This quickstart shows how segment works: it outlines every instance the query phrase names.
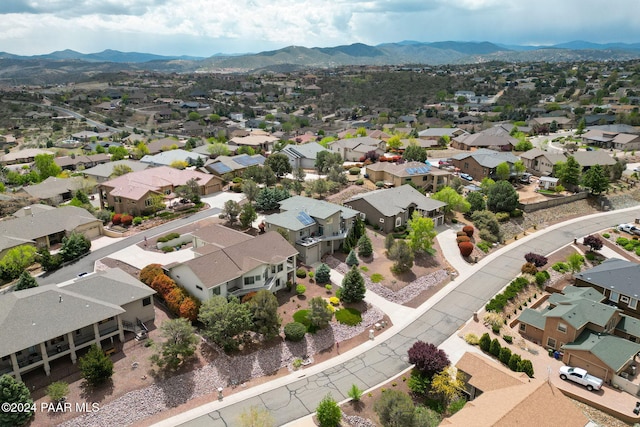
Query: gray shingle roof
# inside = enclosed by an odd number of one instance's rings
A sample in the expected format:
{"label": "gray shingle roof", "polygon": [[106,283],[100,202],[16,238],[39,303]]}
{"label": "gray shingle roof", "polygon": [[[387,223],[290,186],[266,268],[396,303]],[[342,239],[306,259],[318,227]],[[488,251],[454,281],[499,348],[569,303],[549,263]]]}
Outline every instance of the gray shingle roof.
{"label": "gray shingle roof", "polygon": [[124,165],[129,167],[134,172],[146,169],[150,165],[131,160],[126,159],[102,164],[82,171],[83,174],[103,178],[108,178],[113,174],[113,170],[115,166],[120,165]]}
{"label": "gray shingle roof", "polygon": [[598,165],[604,166],[607,165],[613,165],[617,162],[606,152],[602,150],[598,150],[594,151],[577,151],[574,153],[572,155],[577,162],[583,167],[588,167]]}
{"label": "gray shingle roof", "polygon": [[572,343],[563,345],[563,349],[568,350],[577,350],[588,351],[597,357],[609,367],[617,373],[623,368],[628,361],[633,359],[636,354],[640,351],[640,344],[632,342],[623,338],[606,334],[598,334],[587,329]]}
{"label": "gray shingle roof", "polygon": [[327,151],[327,149],[321,145],[315,142],[310,142],[310,143],[299,145],[288,145],[281,151],[285,154],[292,158],[304,158],[316,160],[317,154],[323,151]]}
{"label": "gray shingle roof", "polygon": [[494,168],[503,162],[507,162],[512,164],[518,161],[518,157],[509,152],[502,152],[486,149],[478,149],[477,151],[462,153],[452,156],[453,159],[458,160],[463,160],[470,157],[474,158],[481,166],[489,168]]}
{"label": "gray shingle roof", "polygon": [[426,197],[410,185],[406,184],[401,186],[387,189],[376,190],[368,193],[359,194],[343,202],[347,204],[352,201],[362,199],[366,201],[384,216],[394,216],[406,210],[409,205],[413,203],[418,209],[426,211],[433,211],[447,205],[446,203]]}
{"label": "gray shingle roof", "polygon": [[640,264],[617,258],[612,258],[605,261],[599,265],[583,272],[577,274],[575,277],[581,280],[601,287],[607,289],[612,289],[620,294],[637,298],[640,293],[640,283],[637,278],[640,277]]}
{"label": "gray shingle roof", "polygon": [[301,196],[293,196],[280,202],[280,207],[281,211],[292,211],[297,212],[304,211],[309,215],[316,218],[325,219],[335,214],[336,212],[341,211],[341,216],[346,219],[355,217],[359,212],[350,208],[325,201],[310,198]]}
{"label": "gray shingle roof", "polygon": [[58,178],[54,177],[50,177],[38,184],[23,187],[24,191],[33,197],[40,199],[50,199],[69,192],[78,190],[83,188],[85,184],[83,177]]}

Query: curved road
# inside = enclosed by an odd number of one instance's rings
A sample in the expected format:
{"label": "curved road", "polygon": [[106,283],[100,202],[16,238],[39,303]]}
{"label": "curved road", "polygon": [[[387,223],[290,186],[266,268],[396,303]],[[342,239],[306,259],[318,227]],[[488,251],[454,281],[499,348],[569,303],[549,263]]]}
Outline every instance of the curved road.
{"label": "curved road", "polygon": [[640,207],[597,214],[558,224],[537,232],[501,249],[480,262],[478,268],[472,272],[464,273],[456,280],[457,286],[443,296],[439,293],[417,310],[413,319],[407,319],[406,325],[397,333],[384,340],[386,333],[339,357],[359,353],[345,361],[331,360],[269,383],[268,388],[258,386],[230,396],[221,402],[215,401],[161,422],[156,426],[167,426],[180,425],[189,427],[204,426],[228,427],[236,424],[238,417],[245,409],[256,405],[268,409],[274,417],[277,425],[283,425],[313,413],[321,399],[330,392],[337,401],[348,399],[347,392],[353,383],[365,391],[397,375],[410,366],[406,358],[407,351],[417,339],[439,345],[457,330],[519,273],[526,252],[549,254],[571,242],[574,238],[583,236],[623,222],[629,222],[640,214]]}

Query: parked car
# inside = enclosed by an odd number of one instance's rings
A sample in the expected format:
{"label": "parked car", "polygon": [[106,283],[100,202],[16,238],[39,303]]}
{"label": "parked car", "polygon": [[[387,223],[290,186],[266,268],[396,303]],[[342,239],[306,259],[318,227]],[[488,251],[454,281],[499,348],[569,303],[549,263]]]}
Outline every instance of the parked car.
{"label": "parked car", "polygon": [[640,228],[637,227],[632,224],[627,223],[625,224],[619,224],[617,228],[621,231],[627,232],[627,233],[636,235],[640,235]]}
{"label": "parked car", "polygon": [[590,391],[596,390],[600,390],[603,384],[603,380],[594,376],[588,374],[587,371],[581,368],[566,366],[562,366],[559,371],[560,377],[563,380],[570,380],[586,387]]}
{"label": "parked car", "polygon": [[525,173],[520,177],[519,181],[524,184],[528,184],[530,183],[531,175],[530,173]]}
{"label": "parked car", "polygon": [[461,178],[468,181],[473,181],[473,177],[470,175],[465,173],[461,173],[460,175],[460,179]]}

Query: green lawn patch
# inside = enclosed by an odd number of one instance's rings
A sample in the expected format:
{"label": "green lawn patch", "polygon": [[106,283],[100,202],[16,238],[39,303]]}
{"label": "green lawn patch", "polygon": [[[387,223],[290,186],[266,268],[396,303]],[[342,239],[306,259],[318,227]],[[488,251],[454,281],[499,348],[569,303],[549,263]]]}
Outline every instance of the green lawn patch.
{"label": "green lawn patch", "polygon": [[335,317],[338,322],[351,326],[354,326],[360,324],[362,320],[361,312],[359,310],[352,308],[343,308],[335,312]]}
{"label": "green lawn patch", "polygon": [[380,283],[383,279],[384,281],[384,277],[382,274],[378,273],[375,273],[371,275],[371,281],[374,283]]}
{"label": "green lawn patch", "polygon": [[293,317],[294,321],[303,324],[306,328],[308,333],[314,333],[316,332],[316,328],[312,325],[308,317],[309,313],[309,310],[305,309],[301,309],[294,313]]}

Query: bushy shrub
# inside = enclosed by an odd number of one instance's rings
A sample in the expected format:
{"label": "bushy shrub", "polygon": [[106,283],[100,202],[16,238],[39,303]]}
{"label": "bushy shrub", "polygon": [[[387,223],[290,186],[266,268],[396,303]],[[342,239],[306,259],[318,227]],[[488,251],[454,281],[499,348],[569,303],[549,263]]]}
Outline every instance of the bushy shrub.
{"label": "bushy shrub", "polygon": [[504,341],[510,344],[513,342],[513,337],[509,335],[503,335],[503,339],[506,340]]}
{"label": "bushy shrub", "polygon": [[553,263],[552,268],[553,270],[561,273],[565,273],[569,271],[570,269],[567,263],[563,262],[558,262],[554,264]]}
{"label": "bushy shrub", "polygon": [[136,225],[140,225],[143,221],[142,217],[137,216],[133,218],[133,224]]}
{"label": "bushy shrub", "polygon": [[472,241],[471,240],[468,236],[464,235],[465,236],[458,236],[456,239],[457,243],[468,242]]}
{"label": "bushy shrub", "polygon": [[602,236],[607,239],[610,238],[610,234],[608,233],[603,233]]}
{"label": "bushy shrub", "polygon": [[299,295],[301,295],[305,293],[306,291],[306,287],[304,285],[300,284],[296,286],[296,293]]}
{"label": "bushy shrub", "polygon": [[163,246],[161,250],[166,253],[171,252],[172,252],[176,249],[172,246],[165,246],[164,248]]}
{"label": "bushy shrub", "polygon": [[296,276],[299,278],[306,278],[307,274],[306,270],[305,270],[301,268],[296,270]]}
{"label": "bushy shrub", "polygon": [[457,237],[466,236],[468,235],[463,231],[461,230],[459,231],[457,231],[456,234]]}
{"label": "bushy shrub", "polygon": [[462,242],[458,244],[458,245],[460,252],[463,257],[467,257],[470,256],[473,251],[474,245],[470,242]]}
{"label": "bushy shrub", "polygon": [[349,170],[349,174],[352,175],[359,175],[361,171],[361,169],[357,167],[351,167]]}
{"label": "bushy shrub", "polygon": [[301,341],[304,337],[306,333],[306,328],[304,324],[297,322],[290,322],[284,326],[285,339],[289,341],[296,342]]}
{"label": "bushy shrub", "polygon": [[523,215],[523,211],[520,209],[515,209],[509,213],[511,217],[515,218],[524,216]]}
{"label": "bushy shrub", "polygon": [[467,225],[463,227],[462,230],[467,236],[471,238],[473,236],[474,232],[474,227],[470,225]]}
{"label": "bushy shrub", "polygon": [[180,234],[178,233],[173,232],[163,236],[162,236],[156,240],[160,243],[165,243],[171,240],[176,239],[180,237]]}
{"label": "bushy shrub", "polygon": [[467,333],[464,338],[465,342],[471,345],[479,345],[479,341],[480,341],[479,337],[475,334],[471,333]]}
{"label": "bushy shrub", "polygon": [[382,188],[384,186],[384,182],[382,181],[377,181],[375,184],[376,187],[378,188]]}
{"label": "bushy shrub", "polygon": [[538,286],[543,286],[544,284],[548,279],[549,273],[546,271],[540,271],[535,274],[535,281]]}
{"label": "bushy shrub", "polygon": [[490,346],[489,351],[490,354],[496,357],[498,357],[502,348],[497,338],[494,338],[491,342]]}
{"label": "bushy shrub", "polygon": [[547,264],[548,263],[548,259],[542,255],[537,254],[532,252],[528,252],[524,257],[527,262],[527,263],[531,263],[535,265],[535,267],[540,268]]}
{"label": "bushy shrub", "polygon": [[364,183],[364,181],[361,177],[359,180],[358,178],[355,182],[356,185],[363,185]]}
{"label": "bushy shrub", "polygon": [[121,219],[122,215],[120,214],[115,214],[111,219],[113,225],[118,225],[121,223]]}
{"label": "bushy shrub", "polygon": [[524,359],[519,362],[517,366],[517,371],[526,373],[529,378],[533,378],[534,374],[534,371],[533,366],[531,361],[527,359]]}
{"label": "bushy shrub", "polygon": [[409,363],[414,364],[416,369],[429,378],[441,371],[450,364],[449,358],[445,352],[434,345],[430,343],[426,343],[422,341],[416,341],[408,351]]}
{"label": "bushy shrub", "polygon": [[505,222],[509,220],[510,218],[510,217],[509,213],[505,212],[499,212],[495,214],[495,216],[498,222]]}
{"label": "bushy shrub", "polygon": [[508,365],[511,370],[515,372],[519,369],[518,368],[521,358],[518,354],[513,353],[510,358],[509,361]]}
{"label": "bushy shrub", "polygon": [[521,272],[524,274],[528,274],[535,275],[538,271],[535,265],[529,262],[525,263],[524,263],[521,268]]}
{"label": "bushy shrub", "polygon": [[491,339],[488,333],[484,333],[480,338],[479,341],[479,345],[481,349],[485,352],[488,352],[490,348],[491,343]]}
{"label": "bushy shrub", "polygon": [[330,304],[334,305],[335,306],[339,305],[340,301],[340,299],[339,298],[334,296],[335,297],[330,297],[329,300]]}
{"label": "bushy shrub", "polygon": [[139,280],[145,284],[150,287],[154,279],[159,275],[164,273],[161,264],[149,264],[142,269],[139,274]]}
{"label": "bushy shrub", "polygon": [[490,232],[490,231],[485,229],[481,229],[479,232],[479,237],[483,240],[492,243],[497,243],[498,241],[498,237]]}
{"label": "bushy shrub", "polygon": [[129,226],[131,225],[133,221],[133,217],[132,216],[127,214],[123,214],[121,218],[121,224],[125,226]]}
{"label": "bushy shrub", "polygon": [[508,365],[509,361],[511,357],[512,353],[510,349],[506,347],[502,347],[500,351],[498,358],[503,364]]}
{"label": "bushy shrub", "polygon": [[628,244],[629,243],[629,239],[622,237],[618,237],[616,240],[616,244],[621,245],[619,246],[624,246]]}
{"label": "bushy shrub", "polygon": [[591,251],[596,251],[601,250],[604,244],[602,240],[597,236],[593,235],[589,235],[583,238],[583,244],[590,247]]}
{"label": "bushy shrub", "polygon": [[486,241],[482,241],[478,243],[477,242],[476,247],[481,250],[485,253],[488,253],[492,246],[492,244]]}

